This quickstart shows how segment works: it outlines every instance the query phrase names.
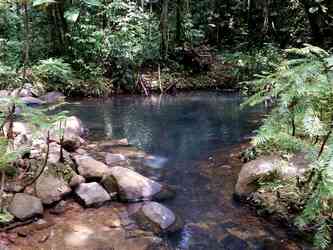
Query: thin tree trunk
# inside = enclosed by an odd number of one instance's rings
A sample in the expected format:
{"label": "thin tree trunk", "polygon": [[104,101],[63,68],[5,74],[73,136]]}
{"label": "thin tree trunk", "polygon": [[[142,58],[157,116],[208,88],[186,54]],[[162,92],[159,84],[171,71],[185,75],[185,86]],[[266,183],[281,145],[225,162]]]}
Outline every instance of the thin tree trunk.
{"label": "thin tree trunk", "polygon": [[23,2],[24,16],[24,21],[25,39],[24,53],[23,66],[23,79],[26,79],[27,69],[27,68],[29,61],[30,42],[30,34],[29,19],[28,6],[28,2],[26,1]]}
{"label": "thin tree trunk", "polygon": [[162,6],[162,10],[160,22],[161,41],[161,49],[160,47],[162,58],[167,58],[168,50],[168,10],[169,0],[163,0]]}
{"label": "thin tree trunk", "polygon": [[182,0],[177,0],[176,17],[176,41],[179,45],[181,43],[182,29],[182,13],[183,15],[182,6]]}

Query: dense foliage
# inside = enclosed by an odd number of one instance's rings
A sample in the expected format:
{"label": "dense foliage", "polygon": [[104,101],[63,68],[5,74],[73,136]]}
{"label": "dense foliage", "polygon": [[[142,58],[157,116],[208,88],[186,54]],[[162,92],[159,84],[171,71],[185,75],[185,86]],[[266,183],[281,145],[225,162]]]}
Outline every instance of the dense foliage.
{"label": "dense foliage", "polygon": [[[295,222],[301,229],[306,230],[310,228],[315,232],[314,243],[322,248],[326,248],[331,241],[332,212],[333,186],[332,156],[333,148],[333,99],[333,56],[318,47],[309,45],[301,49],[286,49],[286,57],[271,74],[265,75],[255,82],[256,86],[256,93],[245,104],[253,105],[263,102],[270,102],[274,103],[272,110],[262,125],[253,141],[258,153],[278,152],[282,155],[300,152],[306,153],[308,159],[312,162],[308,177],[300,187],[299,192],[307,195],[304,206],[300,211],[300,215]],[[305,184],[307,188],[303,189]]]}
{"label": "dense foliage", "polygon": [[[149,0],[145,1],[123,0],[81,0],[77,1],[59,0],[2,0],[0,4],[0,83],[15,86],[21,81],[28,81],[44,85],[44,89],[59,89],[70,95],[105,95],[110,93],[111,87],[128,91],[136,90],[142,73],[147,66],[153,66],[156,72],[158,65],[176,70],[183,64],[191,65],[196,71],[203,68],[193,65],[193,58],[189,61],[184,52],[203,45],[224,51],[227,47],[231,53],[238,51],[252,51],[247,64],[252,66],[243,72],[244,64],[235,77],[246,81],[258,70],[266,70],[265,62],[260,59],[260,48],[268,42],[276,47],[298,46],[306,41],[326,48],[332,45],[332,18],[333,6],[330,0],[301,0],[283,1],[279,0],[243,1],[233,1],[181,0],[174,1],[164,0]],[[245,59],[249,54],[244,52],[240,57]],[[183,55],[179,55],[179,48],[183,48]]]}

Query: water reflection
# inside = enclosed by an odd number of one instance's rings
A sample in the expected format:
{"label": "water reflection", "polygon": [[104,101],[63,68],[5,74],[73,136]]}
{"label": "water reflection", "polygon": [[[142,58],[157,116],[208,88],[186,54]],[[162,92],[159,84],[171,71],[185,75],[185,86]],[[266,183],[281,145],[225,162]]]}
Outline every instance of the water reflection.
{"label": "water reflection", "polygon": [[92,137],[99,138],[120,138],[127,137],[131,143],[151,153],[174,159],[193,159],[199,155],[215,148],[220,145],[232,145],[242,140],[251,130],[254,127],[249,116],[258,114],[258,109],[253,110],[240,110],[241,97],[233,95],[224,95],[217,93],[198,93],[182,94],[175,96],[155,96],[148,98],[116,97],[104,102],[91,100],[86,101],[66,107],[75,114],[78,115],[91,130]]}

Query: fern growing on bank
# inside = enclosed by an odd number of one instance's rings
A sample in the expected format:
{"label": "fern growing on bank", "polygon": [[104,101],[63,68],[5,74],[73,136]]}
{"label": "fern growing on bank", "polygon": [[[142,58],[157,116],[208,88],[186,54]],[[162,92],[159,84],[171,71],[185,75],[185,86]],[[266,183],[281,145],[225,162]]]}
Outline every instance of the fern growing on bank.
{"label": "fern growing on bank", "polygon": [[333,56],[329,54],[323,49],[306,44],[304,48],[286,50],[286,57],[272,74],[262,75],[253,83],[257,92],[242,105],[255,105],[261,103],[271,104],[273,108],[261,127],[252,142],[258,152],[280,152],[281,154],[290,153],[305,152],[312,161],[312,168],[306,183],[310,190],[303,209],[295,223],[300,229],[314,232],[313,240],[315,245],[323,249],[331,243],[331,229],[333,218],[333,102]]}

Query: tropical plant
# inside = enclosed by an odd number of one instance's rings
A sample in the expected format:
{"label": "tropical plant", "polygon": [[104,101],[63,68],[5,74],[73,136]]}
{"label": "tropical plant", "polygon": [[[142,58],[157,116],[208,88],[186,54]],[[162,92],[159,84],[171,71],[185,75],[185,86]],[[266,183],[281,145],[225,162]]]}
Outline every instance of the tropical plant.
{"label": "tropical plant", "polygon": [[276,69],[274,73],[262,76],[259,80],[255,81],[256,93],[246,101],[244,105],[253,105],[269,101],[274,102],[274,107],[260,128],[253,142],[258,152],[276,151],[282,154],[288,153],[305,152],[312,163],[312,168],[309,177],[305,182],[309,185],[312,190],[309,194],[305,207],[297,221],[301,229],[311,227],[315,232],[314,243],[323,249],[331,242],[330,233],[333,205],[333,173],[332,166],[333,139],[331,135],[333,131],[333,57],[324,50],[307,44],[304,48],[286,50],[288,56]]}

